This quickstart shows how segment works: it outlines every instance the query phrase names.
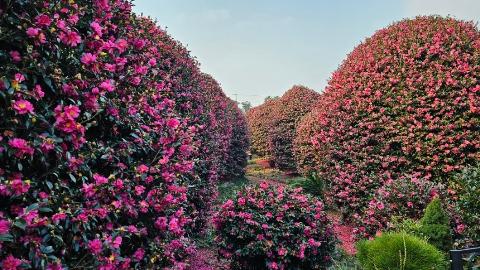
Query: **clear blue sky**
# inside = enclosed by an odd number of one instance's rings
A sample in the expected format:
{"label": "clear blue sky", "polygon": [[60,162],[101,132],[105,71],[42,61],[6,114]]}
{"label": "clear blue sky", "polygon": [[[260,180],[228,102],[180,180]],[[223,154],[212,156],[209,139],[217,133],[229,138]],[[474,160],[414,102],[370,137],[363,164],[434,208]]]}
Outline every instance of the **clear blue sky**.
{"label": "clear blue sky", "polygon": [[247,100],[256,105],[260,104],[266,96],[278,96],[295,84],[301,84],[321,92],[325,86],[331,74],[354,47],[377,30],[403,18],[434,14],[443,15],[451,15],[456,18],[478,22],[480,18],[480,0],[474,0],[369,0],[359,1],[335,0],[329,1],[311,0],[135,0],[135,12],[152,17],[176,39],[182,42],[200,62],[203,71],[212,75],[221,83],[224,90],[230,97],[239,101]]}

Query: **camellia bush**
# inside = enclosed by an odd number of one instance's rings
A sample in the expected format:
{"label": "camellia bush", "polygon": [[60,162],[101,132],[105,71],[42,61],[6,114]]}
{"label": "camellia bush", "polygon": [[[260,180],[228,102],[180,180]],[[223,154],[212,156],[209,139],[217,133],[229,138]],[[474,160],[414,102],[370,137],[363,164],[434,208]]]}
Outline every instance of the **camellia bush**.
{"label": "camellia bush", "polygon": [[[318,130],[312,141],[318,156],[322,157],[317,167],[323,179],[329,179],[329,196],[342,210],[345,217],[365,216],[370,203],[379,189],[387,183],[415,175],[416,179],[449,185],[449,179],[467,165],[472,164],[480,158],[479,126],[480,122],[480,33],[474,24],[453,19],[431,16],[401,21],[377,32],[356,48],[333,75],[324,93],[328,102],[321,101],[322,110],[315,115]],[[420,207],[417,201],[412,201],[414,207]],[[378,228],[386,226],[382,221]],[[414,189],[408,192],[418,192]]]}
{"label": "camellia bush", "polygon": [[323,203],[301,192],[301,189],[294,189],[282,186],[269,186],[266,182],[256,186],[249,186],[239,192],[233,200],[227,200],[214,217],[214,222],[217,232],[217,240],[220,247],[221,256],[231,258],[233,269],[249,269],[253,264],[260,269],[324,269],[330,264],[331,256],[335,246],[335,239],[332,226],[325,213]]}
{"label": "camellia bush", "polygon": [[247,152],[250,146],[250,142],[246,117],[244,112],[240,109],[235,101],[229,100],[227,104],[227,111],[231,118],[232,128],[232,135],[229,146],[227,158],[224,163],[224,170],[227,174],[223,175],[223,180],[239,178],[245,176],[245,168],[247,164],[248,158]]}
{"label": "camellia bush", "polygon": [[281,97],[277,100],[270,115],[270,129],[269,136],[267,137],[269,152],[271,155],[274,166],[283,170],[296,170],[295,161],[293,151],[293,143],[296,133],[296,128],[302,117],[310,111],[319,98],[320,94],[306,87],[295,85],[290,89]]}
{"label": "camellia bush", "polygon": [[247,121],[249,134],[251,142],[250,150],[252,154],[262,157],[269,158],[271,155],[268,140],[271,130],[271,114],[276,102],[278,98],[268,100],[262,104],[249,110],[246,114]]}
{"label": "camellia bush", "polygon": [[188,256],[193,247],[188,235],[197,230],[210,207],[215,191],[213,175],[217,175],[215,161],[220,152],[210,153],[211,141],[224,139],[209,129],[215,119],[210,112],[216,110],[205,102],[206,98],[198,65],[185,48],[149,19],[139,17],[131,12],[131,2],[122,0],[70,1],[25,1],[15,0],[0,3],[0,178],[0,262],[2,269],[32,268],[37,269],[89,268],[102,269],[145,269],[171,267],[184,270],[188,263]]}

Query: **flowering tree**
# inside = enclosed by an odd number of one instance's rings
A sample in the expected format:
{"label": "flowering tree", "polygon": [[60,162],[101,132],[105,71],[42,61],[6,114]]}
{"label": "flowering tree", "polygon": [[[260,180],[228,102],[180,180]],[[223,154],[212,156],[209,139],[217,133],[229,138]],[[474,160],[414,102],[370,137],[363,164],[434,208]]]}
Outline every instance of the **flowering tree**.
{"label": "flowering tree", "polygon": [[297,126],[303,116],[309,112],[317,101],[320,95],[316,92],[306,87],[296,85],[282,95],[276,102],[270,115],[270,128],[269,135],[267,138],[269,150],[271,154],[274,165],[279,168],[285,170],[296,170],[295,161],[293,151],[293,143],[296,133]]}
{"label": "flowering tree", "polygon": [[[342,210],[346,217],[365,214],[376,193],[383,185],[404,177],[416,178],[448,185],[450,176],[480,158],[479,123],[480,105],[479,64],[480,35],[474,24],[449,18],[433,17],[419,17],[415,19],[401,21],[377,32],[356,48],[332,76],[320,105],[325,107],[315,114],[318,130],[312,141],[321,159],[318,165],[321,175],[330,181],[330,196]],[[378,228],[386,225],[382,221]]]}
{"label": "flowering tree", "polygon": [[251,109],[246,113],[248,128],[250,134],[251,142],[250,152],[261,157],[270,157],[270,153],[268,143],[268,139],[270,135],[270,129],[271,113],[277,98],[273,98],[265,101],[262,105],[255,107]]}

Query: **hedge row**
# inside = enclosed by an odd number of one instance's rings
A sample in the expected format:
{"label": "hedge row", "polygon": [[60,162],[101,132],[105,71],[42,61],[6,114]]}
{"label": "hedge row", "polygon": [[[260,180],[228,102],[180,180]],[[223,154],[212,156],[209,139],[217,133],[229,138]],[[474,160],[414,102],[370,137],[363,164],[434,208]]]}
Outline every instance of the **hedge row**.
{"label": "hedge row", "polygon": [[199,229],[211,204],[218,176],[238,172],[226,167],[224,160],[239,161],[231,166],[243,166],[247,141],[243,115],[232,109],[225,111],[225,116],[220,112],[223,108],[206,103],[214,96],[232,108],[232,103],[219,91],[210,94],[206,76],[199,71],[198,65],[185,48],[149,19],[139,17],[131,12],[131,3],[125,0],[33,1],[14,0],[0,3],[0,177],[0,261],[3,270],[20,268],[49,269],[92,267],[102,269],[161,268],[166,267],[185,268],[193,247],[188,235]]}
{"label": "hedge row", "polygon": [[296,134],[297,126],[304,115],[308,113],[316,103],[320,96],[317,92],[303,86],[295,85],[279,98],[269,100],[263,104],[250,110],[247,114],[247,119],[251,133],[252,147],[253,154],[268,158],[274,166],[282,170],[295,171],[295,157],[293,151],[293,144]]}

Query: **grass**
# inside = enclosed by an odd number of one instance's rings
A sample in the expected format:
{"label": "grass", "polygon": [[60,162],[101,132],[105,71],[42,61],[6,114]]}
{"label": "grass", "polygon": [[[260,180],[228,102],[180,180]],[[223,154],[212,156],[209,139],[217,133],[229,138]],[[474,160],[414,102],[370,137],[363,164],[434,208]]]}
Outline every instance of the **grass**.
{"label": "grass", "polygon": [[242,177],[240,178],[234,179],[226,182],[220,183],[218,187],[219,194],[217,199],[220,204],[230,198],[234,197],[235,193],[245,186],[251,183],[250,182],[246,177]]}

